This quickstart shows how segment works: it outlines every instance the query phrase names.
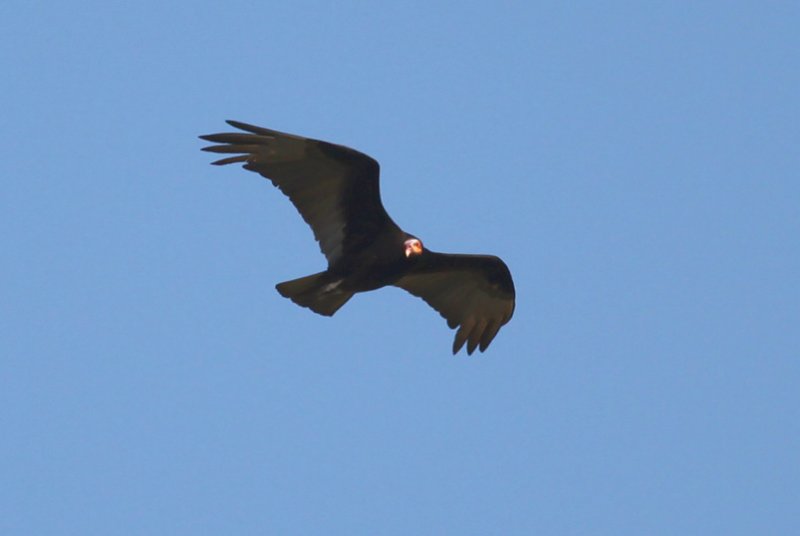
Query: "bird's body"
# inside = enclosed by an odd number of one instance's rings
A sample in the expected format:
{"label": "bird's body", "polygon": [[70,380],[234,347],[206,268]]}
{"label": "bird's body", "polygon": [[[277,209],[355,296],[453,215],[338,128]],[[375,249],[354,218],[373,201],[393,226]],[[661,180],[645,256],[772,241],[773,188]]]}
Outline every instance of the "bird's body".
{"label": "bird's body", "polygon": [[513,314],[515,298],[513,282],[507,266],[498,257],[483,255],[459,255],[435,253],[424,248],[420,240],[404,231],[391,220],[381,202],[379,188],[379,165],[374,159],[350,148],[232,121],[227,123],[248,133],[209,134],[200,138],[220,144],[204,148],[209,152],[238,154],[213,163],[218,164],[243,163],[246,169],[260,173],[287,195],[310,226],[328,262],[328,270],[276,285],[281,295],[320,314],[331,316],[356,293],[374,290],[393,284],[421,298],[443,315],[451,328],[460,327],[452,347],[455,354],[466,342],[469,355],[477,348],[484,351],[500,328]]}

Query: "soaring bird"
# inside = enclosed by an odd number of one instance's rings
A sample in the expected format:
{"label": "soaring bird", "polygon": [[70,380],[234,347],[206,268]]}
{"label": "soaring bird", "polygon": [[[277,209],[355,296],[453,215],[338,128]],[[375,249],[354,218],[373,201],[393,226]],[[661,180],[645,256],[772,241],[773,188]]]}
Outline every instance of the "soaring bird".
{"label": "soaring bird", "polygon": [[482,352],[487,348],[501,327],[511,319],[515,306],[515,289],[509,269],[497,256],[436,253],[424,247],[420,239],[404,231],[389,217],[381,201],[379,189],[379,163],[368,155],[347,147],[229,120],[228,124],[244,132],[210,134],[199,138],[217,144],[203,148],[204,151],[236,155],[214,161],[215,166],[242,162],[245,169],[256,172],[268,179],[287,196],[310,227],[328,263],[327,269],[322,272],[277,284],[276,289],[283,296],[321,315],[331,316],[356,293],[374,290],[389,285],[397,286],[422,299],[443,316],[451,329],[457,329],[452,349],[455,355],[466,342],[469,356],[477,347]]}

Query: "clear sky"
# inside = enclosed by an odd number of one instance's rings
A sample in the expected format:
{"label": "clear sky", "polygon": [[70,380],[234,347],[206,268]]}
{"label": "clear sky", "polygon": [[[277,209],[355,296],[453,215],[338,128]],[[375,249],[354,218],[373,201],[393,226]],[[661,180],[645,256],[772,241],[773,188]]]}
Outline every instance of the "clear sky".
{"label": "clear sky", "polygon": [[[800,517],[800,8],[796,2],[157,2],[4,0],[0,6],[0,144],[0,533],[4,535],[410,535],[620,535],[799,534]],[[326,267],[310,231],[284,197],[266,181],[235,166],[213,168],[196,135],[225,130],[229,118],[349,145],[381,161],[383,202],[394,219],[436,251],[499,254],[511,268],[517,289],[517,312],[485,354],[451,356],[452,333],[434,310],[397,288],[356,296],[333,318],[319,317],[279,296],[273,285]]]}

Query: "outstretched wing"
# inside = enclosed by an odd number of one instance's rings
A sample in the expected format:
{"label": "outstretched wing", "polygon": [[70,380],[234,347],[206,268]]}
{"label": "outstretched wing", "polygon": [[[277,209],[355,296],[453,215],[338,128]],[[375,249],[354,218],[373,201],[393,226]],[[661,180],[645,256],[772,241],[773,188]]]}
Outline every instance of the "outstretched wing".
{"label": "outstretched wing", "polygon": [[511,319],[515,305],[515,291],[510,272],[502,260],[494,256],[442,254],[428,251],[421,255],[416,266],[399,280],[395,285],[423,299],[446,319],[450,328],[460,327],[456,334],[453,346],[453,354],[457,353],[468,340],[467,351],[470,356],[478,345],[482,353],[487,348],[501,327]]}
{"label": "outstretched wing", "polygon": [[330,264],[353,250],[361,247],[377,234],[392,226],[396,227],[382,205],[379,190],[379,164],[371,157],[346,147],[229,120],[228,124],[247,133],[224,133],[201,136],[199,138],[219,144],[205,147],[204,151],[237,155],[224,158],[212,163],[218,165],[243,162],[244,168],[258,173],[267,178],[288,197],[311,228],[322,252]]}

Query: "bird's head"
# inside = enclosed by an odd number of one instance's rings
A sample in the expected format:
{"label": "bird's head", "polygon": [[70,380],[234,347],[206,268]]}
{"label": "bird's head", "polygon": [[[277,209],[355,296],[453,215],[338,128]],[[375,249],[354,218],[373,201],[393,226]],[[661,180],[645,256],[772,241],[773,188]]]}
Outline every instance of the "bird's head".
{"label": "bird's head", "polygon": [[421,241],[416,238],[412,237],[404,241],[404,249],[405,257],[409,258],[413,256],[422,254],[423,250],[423,246]]}

